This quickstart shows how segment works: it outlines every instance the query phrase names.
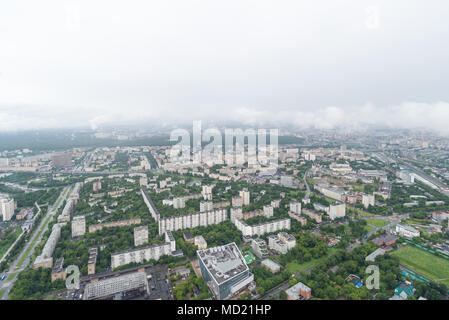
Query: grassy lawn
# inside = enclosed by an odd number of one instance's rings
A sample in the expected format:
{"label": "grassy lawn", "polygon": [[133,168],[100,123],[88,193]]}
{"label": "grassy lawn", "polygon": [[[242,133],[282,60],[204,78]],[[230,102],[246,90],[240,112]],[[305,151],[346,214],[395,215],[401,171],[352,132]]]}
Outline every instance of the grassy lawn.
{"label": "grassy lawn", "polygon": [[0,298],[2,298],[6,290],[5,289],[1,289],[0,292]]}
{"label": "grassy lawn", "polygon": [[290,263],[286,265],[287,270],[292,273],[295,273],[307,270],[308,269],[317,263],[325,259],[329,256],[335,253],[338,250],[335,248],[330,248],[327,255],[316,259],[313,259],[309,261],[302,264],[300,264],[296,262],[290,262]]}
{"label": "grassy lawn", "polygon": [[380,219],[371,219],[367,220],[367,223],[376,227],[378,227],[380,228],[385,226],[389,224],[390,222]]}
{"label": "grassy lawn", "polygon": [[374,214],[369,213],[358,208],[349,207],[349,211],[350,210],[356,213],[361,216],[368,217],[374,216],[372,215]]}
{"label": "grassy lawn", "polygon": [[407,246],[392,253],[392,255],[398,257],[401,263],[406,266],[416,271],[429,279],[438,280],[446,285],[449,285],[449,260],[444,259],[436,256],[423,250],[411,246]]}
{"label": "grassy lawn", "polygon": [[9,281],[13,279],[15,275],[15,273],[13,273],[9,275],[7,279]]}

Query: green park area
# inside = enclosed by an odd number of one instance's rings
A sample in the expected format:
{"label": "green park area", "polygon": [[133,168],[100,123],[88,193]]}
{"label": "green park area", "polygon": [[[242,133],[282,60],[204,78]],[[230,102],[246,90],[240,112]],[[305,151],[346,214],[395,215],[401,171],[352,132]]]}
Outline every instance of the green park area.
{"label": "green park area", "polygon": [[353,212],[357,214],[355,215],[358,215],[366,217],[371,217],[374,215],[358,208],[352,207],[347,207],[348,212]]}
{"label": "green park area", "polygon": [[23,230],[19,227],[9,233],[7,236],[0,240],[0,258],[4,257],[3,256],[8,250],[15,241],[20,235],[22,231]]}
{"label": "green park area", "polygon": [[331,248],[328,250],[328,254],[322,257],[315,259],[313,259],[302,264],[300,264],[294,261],[287,264],[286,267],[289,272],[293,273],[297,273],[306,271],[310,269],[316,264],[324,260],[328,257],[335,253],[338,250],[335,248]]}
{"label": "green park area", "polygon": [[376,227],[381,228],[389,224],[391,222],[380,219],[369,219],[368,218],[367,223]]}
{"label": "green park area", "polygon": [[392,253],[392,255],[398,257],[401,263],[409,268],[413,271],[414,270],[418,273],[430,279],[435,280],[449,286],[449,260],[436,256],[430,253],[412,246],[407,246]]}

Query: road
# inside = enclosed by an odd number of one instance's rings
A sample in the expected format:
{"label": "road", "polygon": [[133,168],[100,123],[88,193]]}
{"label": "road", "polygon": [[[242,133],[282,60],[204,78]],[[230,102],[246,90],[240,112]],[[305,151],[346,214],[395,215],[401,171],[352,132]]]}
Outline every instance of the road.
{"label": "road", "polygon": [[304,174],[303,179],[307,190],[306,194],[304,198],[305,200],[309,199],[310,195],[311,192],[310,187],[307,181],[308,172],[307,170]]}
{"label": "road", "polygon": [[[6,272],[6,279],[0,282],[0,290],[4,289],[5,291],[1,299],[4,300],[8,299],[10,291],[14,284],[17,279],[19,273],[23,271],[30,263],[30,259],[35,249],[39,244],[45,232],[48,228],[48,225],[59,209],[70,194],[70,192],[65,193],[70,186],[64,188],[56,201],[49,209],[46,215],[42,217],[39,225],[33,232],[32,236],[25,245],[21,252],[12,264],[8,272]],[[20,261],[26,256],[23,261],[20,266]],[[9,279],[11,275],[13,277]]]}

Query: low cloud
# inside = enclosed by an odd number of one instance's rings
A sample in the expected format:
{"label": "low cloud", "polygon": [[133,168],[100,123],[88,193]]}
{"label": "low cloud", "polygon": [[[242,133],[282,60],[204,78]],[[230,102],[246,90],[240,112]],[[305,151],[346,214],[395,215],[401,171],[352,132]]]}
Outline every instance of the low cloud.
{"label": "low cloud", "polygon": [[174,124],[196,120],[220,122],[231,121],[258,127],[267,126],[280,126],[287,125],[300,129],[344,129],[349,130],[375,126],[386,127],[394,129],[423,129],[436,132],[443,135],[449,135],[449,102],[440,101],[433,103],[404,102],[398,105],[380,107],[370,103],[360,106],[347,107],[331,106],[309,110],[302,108],[280,110],[276,111],[247,107],[235,107],[229,106],[201,109],[184,109],[168,108],[161,114],[160,109],[144,108],[127,108],[110,110],[97,108],[60,108],[56,113],[54,107],[38,106],[2,107],[0,113],[0,131],[8,131],[51,128],[85,127],[96,130],[104,126],[125,125],[132,126],[134,122],[141,124],[147,122],[150,129],[153,123],[167,123]]}

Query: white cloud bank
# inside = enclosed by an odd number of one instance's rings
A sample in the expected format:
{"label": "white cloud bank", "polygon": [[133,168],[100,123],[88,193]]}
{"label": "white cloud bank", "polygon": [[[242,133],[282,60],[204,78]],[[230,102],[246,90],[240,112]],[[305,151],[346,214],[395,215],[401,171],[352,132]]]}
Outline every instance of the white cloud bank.
{"label": "white cloud bank", "polygon": [[107,109],[91,108],[62,108],[55,112],[53,107],[48,109],[41,106],[16,107],[4,108],[0,113],[0,131],[23,130],[45,128],[55,128],[88,127],[92,129],[97,129],[103,126],[126,125],[130,126],[134,123],[141,125],[148,121],[148,127],[156,123],[166,122],[175,124],[181,122],[185,123],[193,120],[212,121],[233,121],[257,127],[270,126],[289,125],[299,129],[313,128],[318,129],[333,129],[337,128],[352,129],[362,129],[367,126],[375,126],[396,129],[422,129],[432,131],[444,135],[449,135],[449,103],[441,101],[433,103],[427,103],[405,102],[399,105],[384,107],[379,107],[369,103],[362,106],[352,107],[344,107],[330,106],[312,110],[294,109],[274,111],[270,109],[260,109],[248,107],[238,107],[226,106],[210,108],[199,108],[191,110],[179,111],[175,109],[165,108],[162,113],[159,109],[145,108],[125,108],[121,110],[108,111]]}

